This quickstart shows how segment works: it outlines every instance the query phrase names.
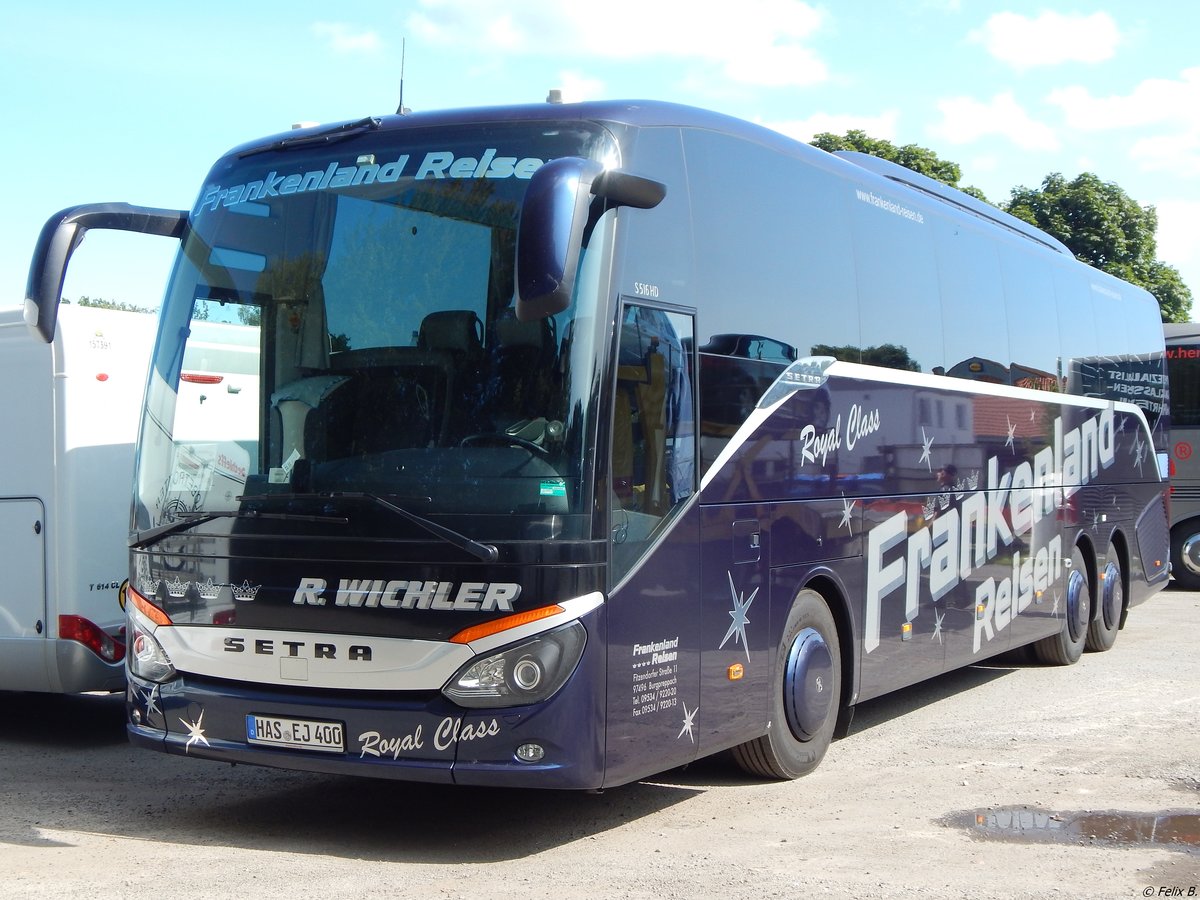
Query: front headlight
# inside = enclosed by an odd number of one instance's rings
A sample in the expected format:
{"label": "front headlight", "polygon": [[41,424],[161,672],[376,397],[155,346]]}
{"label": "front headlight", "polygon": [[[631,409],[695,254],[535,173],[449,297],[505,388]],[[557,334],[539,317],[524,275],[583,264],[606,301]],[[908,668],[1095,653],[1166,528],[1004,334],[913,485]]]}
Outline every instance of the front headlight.
{"label": "front headlight", "polygon": [[165,650],[153,635],[138,623],[136,616],[130,616],[130,623],[132,635],[128,646],[127,659],[131,674],[146,680],[160,683],[168,681],[175,677],[177,672]]}
{"label": "front headlight", "polygon": [[441,689],[444,695],[461,706],[477,708],[527,705],[548,699],[565,683],[577,666],[586,644],[586,631],[580,622],[576,621],[529,640],[468,663]]}

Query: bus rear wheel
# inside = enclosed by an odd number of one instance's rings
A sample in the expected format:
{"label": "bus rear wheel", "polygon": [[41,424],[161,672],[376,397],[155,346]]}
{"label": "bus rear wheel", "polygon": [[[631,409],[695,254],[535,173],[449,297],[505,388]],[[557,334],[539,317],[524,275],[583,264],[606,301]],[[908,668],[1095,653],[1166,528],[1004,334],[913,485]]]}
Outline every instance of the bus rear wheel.
{"label": "bus rear wheel", "polygon": [[1087,575],[1083,554],[1078,546],[1072,551],[1070,568],[1066,580],[1066,596],[1059,601],[1065,604],[1063,621],[1059,632],[1033,644],[1035,654],[1039,661],[1053,665],[1071,665],[1078,661],[1082,654],[1086,642],[1092,607],[1092,594]]}
{"label": "bus rear wheel", "polygon": [[841,706],[842,688],[841,653],[834,619],[824,599],[816,591],[804,590],[797,596],[786,623],[779,651],[769,710],[770,719],[767,734],[733,748],[734,758],[741,768],[752,775],[776,779],[794,779],[810,773],[818,766],[831,742]]}
{"label": "bus rear wheel", "polygon": [[1107,561],[1100,579],[1096,609],[1089,624],[1085,646],[1086,651],[1101,652],[1110,649],[1115,642],[1120,625],[1125,597],[1122,572],[1116,547],[1110,544],[1106,556]]}

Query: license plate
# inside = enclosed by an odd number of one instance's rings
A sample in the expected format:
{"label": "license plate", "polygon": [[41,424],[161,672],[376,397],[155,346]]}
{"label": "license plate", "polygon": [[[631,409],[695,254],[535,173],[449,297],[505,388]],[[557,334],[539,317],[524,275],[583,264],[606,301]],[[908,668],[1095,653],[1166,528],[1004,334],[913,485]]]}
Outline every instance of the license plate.
{"label": "license plate", "polygon": [[344,753],[344,724],[339,722],[302,720],[250,714],[246,716],[247,741],[252,744],[336,753]]}

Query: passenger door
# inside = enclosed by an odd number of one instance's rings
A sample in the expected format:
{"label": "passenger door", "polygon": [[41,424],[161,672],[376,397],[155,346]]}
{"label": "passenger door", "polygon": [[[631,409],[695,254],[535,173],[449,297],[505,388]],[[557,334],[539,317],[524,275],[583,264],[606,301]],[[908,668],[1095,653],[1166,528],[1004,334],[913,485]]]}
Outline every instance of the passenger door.
{"label": "passenger door", "polygon": [[695,758],[698,746],[699,644],[699,531],[697,506],[691,501],[696,492],[696,451],[693,316],[686,311],[627,302],[622,311],[613,407],[608,498],[610,517],[611,582],[614,586],[607,605],[609,686],[607,713],[607,782],[618,782],[635,773],[672,768]]}

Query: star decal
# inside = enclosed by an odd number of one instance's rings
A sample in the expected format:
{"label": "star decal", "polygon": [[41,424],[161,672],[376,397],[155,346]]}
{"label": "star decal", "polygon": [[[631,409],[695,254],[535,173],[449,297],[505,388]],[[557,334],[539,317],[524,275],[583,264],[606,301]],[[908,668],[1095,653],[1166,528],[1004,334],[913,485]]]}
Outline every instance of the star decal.
{"label": "star decal", "polygon": [[935,610],[935,618],[933,632],[931,636],[931,641],[934,637],[938,640],[939,644],[943,644],[942,630],[945,613]]}
{"label": "star decal", "polygon": [[755,589],[745,601],[734,586],[731,572],[727,572],[732,595],[733,609],[729,611],[732,621],[718,649],[722,649],[732,636],[736,645],[740,641],[745,649],[748,663],[749,661],[749,653],[745,630],[746,626],[749,622],[747,613],[756,596],[759,587]]}
{"label": "star decal", "polygon": [[[157,695],[158,688],[157,685],[147,690],[144,696],[139,698],[145,707],[147,719],[154,714],[162,714],[157,705]],[[135,694],[138,688],[135,688]]]}
{"label": "star decal", "polygon": [[842,498],[843,506],[842,517],[838,527],[847,527],[851,536],[853,536],[852,521],[852,511],[858,500],[850,501],[847,505],[847,500],[843,493]]}
{"label": "star decal", "polygon": [[924,427],[922,427],[923,449],[922,454],[917,463],[925,462],[931,474],[932,473],[931,454],[931,447],[934,439],[927,436]]}
{"label": "star decal", "polygon": [[1015,435],[1015,426],[1011,421],[1010,417],[1006,415],[1007,427],[1007,439],[1004,445],[1015,451],[1014,441]]}
{"label": "star decal", "polygon": [[695,740],[693,730],[695,716],[698,712],[698,707],[690,711],[687,708],[686,702],[683,703],[684,715],[683,726],[677,736],[677,740],[686,733],[694,744]]}
{"label": "star decal", "polygon": [[210,745],[205,736],[202,725],[204,712],[202,710],[199,717],[195,723],[189,722],[183,718],[179,718],[180,723],[188,730],[189,737],[185,745],[185,752],[194,744],[198,742],[203,743],[206,747]]}
{"label": "star decal", "polygon": [[1056,617],[1058,616],[1060,601],[1060,596],[1057,588],[1053,593],[1053,599],[1052,616]]}
{"label": "star decal", "polygon": [[1133,449],[1134,461],[1138,468],[1140,473],[1144,461],[1146,457],[1146,446],[1140,435],[1139,435],[1135,442]]}

